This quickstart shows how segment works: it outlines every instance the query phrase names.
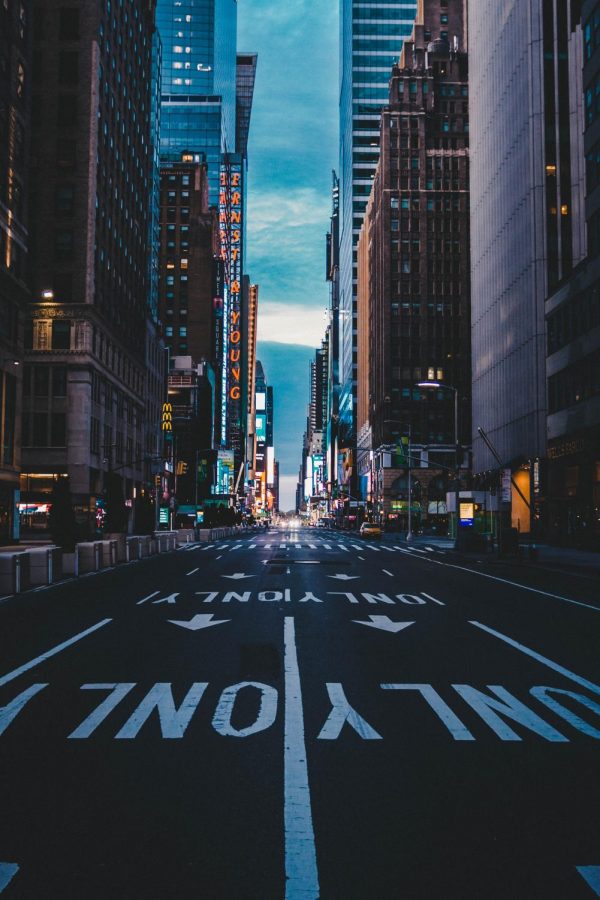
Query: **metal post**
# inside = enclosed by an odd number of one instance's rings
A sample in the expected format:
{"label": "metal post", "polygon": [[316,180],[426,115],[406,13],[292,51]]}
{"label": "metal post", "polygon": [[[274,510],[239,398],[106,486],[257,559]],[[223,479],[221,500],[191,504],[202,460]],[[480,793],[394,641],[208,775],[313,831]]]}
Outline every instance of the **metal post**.
{"label": "metal post", "polygon": [[412,540],[413,536],[412,531],[412,513],[411,482],[411,455],[412,451],[411,442],[411,426],[409,423],[408,432],[408,461],[407,473],[408,515],[408,527],[406,539],[408,541]]}
{"label": "metal post", "polygon": [[455,549],[459,548],[459,525],[460,519],[459,515],[460,493],[460,452],[458,422],[458,389],[454,388],[455,401],[454,416],[455,450],[455,464],[456,468],[455,475],[455,512],[456,522]]}

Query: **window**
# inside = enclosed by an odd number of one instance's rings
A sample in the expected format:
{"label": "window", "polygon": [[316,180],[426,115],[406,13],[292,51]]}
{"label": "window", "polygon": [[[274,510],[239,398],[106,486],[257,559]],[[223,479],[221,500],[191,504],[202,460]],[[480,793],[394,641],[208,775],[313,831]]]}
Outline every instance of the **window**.
{"label": "window", "polygon": [[35,366],[33,370],[33,393],[34,397],[48,397],[49,377],[49,368],[46,366]]}
{"label": "window", "polygon": [[33,446],[40,447],[47,446],[47,438],[48,416],[47,412],[37,412],[33,414],[32,421],[32,430],[31,445]]}
{"label": "window", "polygon": [[66,366],[54,366],[52,369],[52,395],[55,397],[66,397],[67,393],[67,370]]}
{"label": "window", "polygon": [[90,451],[95,454],[99,454],[100,450],[100,421],[95,417],[91,417],[90,440]]}
{"label": "window", "polygon": [[55,211],[57,215],[67,215],[73,213],[74,197],[74,186],[71,184],[60,184],[56,186],[55,199]]}
{"label": "window", "polygon": [[70,349],[70,320],[65,320],[61,319],[52,321],[52,350],[66,350]]}
{"label": "window", "polygon": [[55,255],[60,258],[70,257],[73,251],[73,232],[70,230],[62,229],[55,232]]}
{"label": "window", "polygon": [[62,447],[66,446],[66,417],[65,413],[52,413],[50,421],[51,423],[51,435],[50,446],[57,447]]}

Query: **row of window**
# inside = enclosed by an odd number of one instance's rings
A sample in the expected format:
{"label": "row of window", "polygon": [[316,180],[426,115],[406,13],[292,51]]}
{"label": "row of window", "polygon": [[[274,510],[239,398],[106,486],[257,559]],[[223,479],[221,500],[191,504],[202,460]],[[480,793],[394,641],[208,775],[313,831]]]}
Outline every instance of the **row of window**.
{"label": "row of window", "polygon": [[584,45],[585,59],[589,60],[600,44],[600,2],[594,8],[590,16],[584,24],[583,30],[584,38]]}
{"label": "row of window", "polygon": [[553,413],[588,400],[600,394],[600,349],[587,356],[549,378],[548,382],[549,396],[549,412]]}
{"label": "row of window", "polygon": [[600,114],[600,74],[599,72],[586,89],[585,94],[585,108],[586,124],[588,127],[594,123]]}
{"label": "row of window", "polygon": [[24,410],[22,420],[22,447],[66,447],[67,441],[66,414],[62,412],[52,412],[44,411],[40,412]]}
{"label": "row of window", "polygon": [[551,355],[582,335],[587,333],[600,325],[600,281],[566,303],[548,317],[547,330],[548,354]]}

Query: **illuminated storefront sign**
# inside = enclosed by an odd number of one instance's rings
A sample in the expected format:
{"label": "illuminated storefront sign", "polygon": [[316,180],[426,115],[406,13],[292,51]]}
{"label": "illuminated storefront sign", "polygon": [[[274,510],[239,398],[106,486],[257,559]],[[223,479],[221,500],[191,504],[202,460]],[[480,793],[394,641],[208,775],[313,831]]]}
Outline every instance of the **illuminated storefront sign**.
{"label": "illuminated storefront sign", "polygon": [[227,288],[225,292],[224,315],[225,324],[224,329],[226,337],[224,344],[225,357],[227,413],[230,443],[236,450],[240,450],[241,433],[242,363],[242,245],[243,223],[242,168],[240,164],[230,163],[221,166],[220,180],[219,213],[221,256],[225,265],[225,280]]}
{"label": "illuminated storefront sign", "polygon": [[255,394],[256,398],[256,411],[266,411],[266,394],[263,392],[259,392]]}
{"label": "illuminated storefront sign", "polygon": [[171,403],[163,403],[162,410],[162,432],[172,432],[172,415],[173,411]]}

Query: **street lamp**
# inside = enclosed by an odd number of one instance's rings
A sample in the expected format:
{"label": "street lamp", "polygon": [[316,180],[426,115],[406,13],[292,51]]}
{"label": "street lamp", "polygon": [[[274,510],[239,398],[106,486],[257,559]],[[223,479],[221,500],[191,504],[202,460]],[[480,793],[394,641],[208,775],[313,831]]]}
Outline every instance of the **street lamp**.
{"label": "street lamp", "polygon": [[459,480],[460,458],[460,452],[458,422],[458,388],[436,381],[425,381],[417,383],[417,387],[421,389],[430,389],[445,390],[454,392],[454,426],[455,448],[455,508],[456,522],[455,549],[458,549],[459,539],[459,501],[460,485]]}

